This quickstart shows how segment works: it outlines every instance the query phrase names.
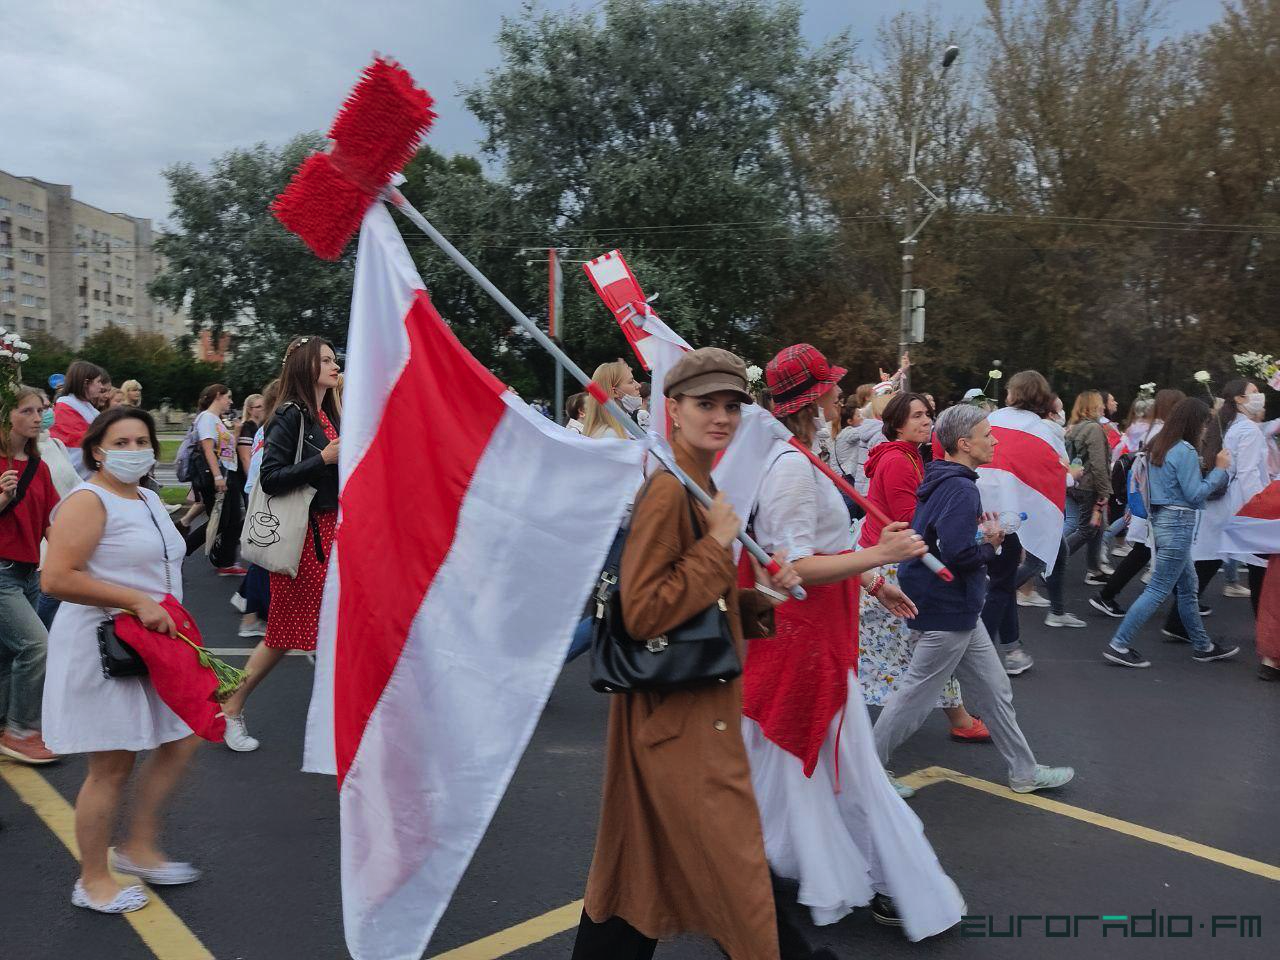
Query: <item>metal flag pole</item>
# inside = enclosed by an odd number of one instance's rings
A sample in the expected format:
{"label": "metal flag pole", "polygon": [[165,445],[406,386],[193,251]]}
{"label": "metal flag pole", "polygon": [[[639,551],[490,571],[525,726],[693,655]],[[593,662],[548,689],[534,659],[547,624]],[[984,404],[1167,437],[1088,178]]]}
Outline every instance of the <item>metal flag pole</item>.
{"label": "metal flag pole", "polygon": [[[386,199],[433,241],[446,255],[488,294],[541,346],[566,370],[636,439],[647,439],[644,430],[554,342],[417,210],[408,201],[398,189],[391,187],[384,192]],[[650,451],[704,507],[711,508],[712,498],[680,468],[668,451],[656,445]],[[741,527],[736,538],[758,562],[772,573],[776,573],[780,567]],[[805,599],[804,589],[796,585],[790,592],[795,599]]]}

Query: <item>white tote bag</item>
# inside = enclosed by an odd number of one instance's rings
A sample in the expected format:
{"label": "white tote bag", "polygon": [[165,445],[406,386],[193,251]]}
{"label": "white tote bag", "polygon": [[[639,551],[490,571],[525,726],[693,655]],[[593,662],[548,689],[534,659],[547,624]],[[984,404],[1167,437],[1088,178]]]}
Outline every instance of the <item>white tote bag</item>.
{"label": "white tote bag", "polygon": [[[253,488],[241,537],[241,554],[244,559],[271,572],[296,577],[309,523],[309,506],[317,490],[307,483],[284,494],[267,495],[260,475]],[[301,462],[306,427],[304,418],[300,426],[295,463]]]}

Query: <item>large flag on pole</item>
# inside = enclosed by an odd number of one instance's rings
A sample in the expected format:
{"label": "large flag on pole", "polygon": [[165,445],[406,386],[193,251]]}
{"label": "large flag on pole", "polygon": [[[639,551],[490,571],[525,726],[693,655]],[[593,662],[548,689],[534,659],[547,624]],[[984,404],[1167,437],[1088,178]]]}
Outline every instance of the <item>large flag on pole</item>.
{"label": "large flag on pole", "polygon": [[374,203],[361,227],[348,345],[341,459],[341,513],[322,608],[315,687],[308,722],[304,769],[337,774],[340,793],[343,914],[348,948],[357,960],[418,960],[499,803],[563,663],[570,636],[625,510],[643,453],[643,444],[579,438],[532,411],[465,350],[437,314],[387,209]]}

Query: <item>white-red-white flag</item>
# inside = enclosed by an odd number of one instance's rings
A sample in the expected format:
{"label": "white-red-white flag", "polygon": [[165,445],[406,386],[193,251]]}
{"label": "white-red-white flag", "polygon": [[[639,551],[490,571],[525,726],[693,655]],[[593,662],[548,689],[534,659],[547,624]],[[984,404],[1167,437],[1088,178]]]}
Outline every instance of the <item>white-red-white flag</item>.
{"label": "white-red-white flag", "polygon": [[1005,406],[987,417],[997,441],[993,462],[978,468],[978,484],[984,510],[1021,512],[1028,516],[1017,532],[1024,550],[1046,563],[1046,575],[1054,570],[1063,533],[1066,483],[1066,450],[1062,440],[1051,426],[1033,412]]}
{"label": "white-red-white flag", "polygon": [[305,769],[339,776],[342,894],[347,946],[357,960],[419,959],[501,798],[563,664],[569,640],[631,496],[645,446],[620,440],[586,440],[555,425],[512,394],[462,347],[435,310],[387,209],[375,203],[361,228],[348,345],[340,464],[341,512],[322,607],[315,686],[308,721]]}
{"label": "white-red-white flag", "polygon": [[[651,375],[650,432],[666,437],[666,418],[663,385],[667,372],[692,346],[668,326],[649,305],[641,287],[618,249],[586,262],[584,269],[600,297],[610,309],[641,363]],[[754,509],[765,470],[772,461],[770,453],[789,440],[790,434],[772,415],[757,405],[744,405],[742,422],[730,445],[718,459],[712,478],[742,519],[748,518]],[[735,543],[735,553],[741,548]]]}
{"label": "white-red-white flag", "polygon": [[1239,512],[1224,525],[1221,536],[1224,553],[1266,556],[1280,553],[1280,480],[1275,480],[1246,502]]}

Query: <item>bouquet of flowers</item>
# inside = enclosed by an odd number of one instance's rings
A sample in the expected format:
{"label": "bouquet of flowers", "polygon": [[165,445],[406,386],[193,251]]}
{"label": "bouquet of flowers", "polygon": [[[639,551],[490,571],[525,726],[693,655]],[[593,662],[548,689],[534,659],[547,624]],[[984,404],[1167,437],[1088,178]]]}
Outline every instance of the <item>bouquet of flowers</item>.
{"label": "bouquet of flowers", "polygon": [[1273,389],[1280,390],[1280,364],[1272,355],[1265,355],[1250,351],[1233,357],[1237,369],[1243,376],[1264,381]]}
{"label": "bouquet of flowers", "polygon": [[21,381],[21,364],[30,358],[27,352],[31,347],[15,333],[8,332],[0,326],[0,416],[7,416]]}

